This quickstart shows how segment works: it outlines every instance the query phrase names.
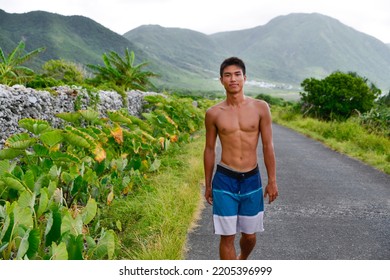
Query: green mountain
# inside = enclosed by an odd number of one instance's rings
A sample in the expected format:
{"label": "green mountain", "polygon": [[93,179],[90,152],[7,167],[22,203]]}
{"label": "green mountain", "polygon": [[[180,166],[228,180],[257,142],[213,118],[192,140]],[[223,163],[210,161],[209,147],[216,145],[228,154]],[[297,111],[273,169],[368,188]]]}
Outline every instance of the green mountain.
{"label": "green mountain", "polygon": [[144,25],[125,33],[123,36],[133,43],[139,48],[144,50],[148,55],[151,62],[151,67],[160,74],[165,82],[174,87],[194,87],[203,88],[202,83],[206,79],[218,77],[219,65],[224,57],[220,52],[220,47],[208,36],[202,33],[186,29],[174,28],[165,28],[158,25]]}
{"label": "green mountain", "polygon": [[222,90],[218,81],[219,75],[219,66],[223,59],[229,56],[239,56],[246,62],[248,80],[252,81],[299,86],[303,79],[310,77],[321,78],[336,70],[357,72],[385,90],[390,89],[390,47],[371,36],[357,31],[330,17],[319,14],[292,14],[275,18],[265,25],[238,31],[224,32],[208,35],[187,29],[173,28],[166,28],[156,25],[145,25],[129,31],[122,36],[88,18],[80,16],[65,16],[39,11],[22,14],[10,14],[0,9],[0,45],[6,53],[14,49],[20,40],[25,40],[27,51],[46,46],[46,51],[34,60],[36,65],[48,60],[61,58],[83,64],[95,64],[102,63],[102,53],[112,50],[122,55],[126,47],[135,52],[137,61],[149,61],[149,69],[161,76],[153,82],[161,88],[185,88],[207,90]]}
{"label": "green mountain", "polygon": [[229,54],[240,56],[246,60],[252,77],[256,79],[265,79],[273,81],[283,81],[289,83],[299,83],[306,77],[323,77],[336,70],[356,72],[381,86],[390,87],[390,51],[386,45],[373,37],[357,31],[341,23],[337,20],[320,14],[291,14],[286,16],[281,16],[273,19],[268,24],[251,29],[241,31],[218,33],[211,36],[219,45],[227,47]]}
{"label": "green mountain", "polygon": [[80,16],[64,16],[47,12],[37,11],[21,14],[10,14],[0,9],[0,45],[7,54],[14,49],[20,40],[24,40],[26,44],[26,50],[29,51],[42,47],[46,47],[46,51],[34,59],[36,64],[52,59],[59,59],[61,58],[83,64],[97,64],[102,62],[102,54],[111,50],[117,51],[121,55],[126,47],[136,51],[136,47],[122,36],[108,29],[94,21],[88,18]]}

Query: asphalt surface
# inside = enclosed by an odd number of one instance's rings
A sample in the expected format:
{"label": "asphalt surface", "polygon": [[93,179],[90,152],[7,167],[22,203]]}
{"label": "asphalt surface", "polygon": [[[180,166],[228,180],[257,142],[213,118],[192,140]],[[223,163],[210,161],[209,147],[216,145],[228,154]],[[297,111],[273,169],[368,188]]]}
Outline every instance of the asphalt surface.
{"label": "asphalt surface", "polygon": [[[264,227],[266,231],[257,234],[257,244],[249,259],[256,260],[369,260],[390,259],[390,176],[360,162],[326,148],[320,143],[281,126],[274,125],[274,141],[277,164],[277,178],[280,195],[274,203],[265,205]],[[212,215],[212,208],[204,201],[204,208],[197,226],[188,234],[186,260],[219,260],[218,248],[219,244],[219,236],[213,234]],[[262,158],[261,146],[259,146],[259,161],[264,187],[266,183],[266,173]],[[236,238],[237,249],[239,237]]]}

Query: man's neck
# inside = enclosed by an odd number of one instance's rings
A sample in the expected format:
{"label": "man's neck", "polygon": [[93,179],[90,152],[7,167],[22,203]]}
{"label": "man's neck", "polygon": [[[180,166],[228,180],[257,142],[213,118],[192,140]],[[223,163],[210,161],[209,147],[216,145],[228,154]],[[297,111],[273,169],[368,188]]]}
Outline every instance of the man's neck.
{"label": "man's neck", "polygon": [[246,97],[245,98],[244,92],[239,92],[241,93],[227,93],[226,96],[226,103],[231,106],[236,106],[240,105],[244,102]]}

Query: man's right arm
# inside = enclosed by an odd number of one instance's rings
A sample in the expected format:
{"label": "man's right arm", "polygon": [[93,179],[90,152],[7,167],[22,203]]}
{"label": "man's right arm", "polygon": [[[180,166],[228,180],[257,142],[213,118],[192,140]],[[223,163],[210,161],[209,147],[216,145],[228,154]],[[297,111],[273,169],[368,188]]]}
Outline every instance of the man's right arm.
{"label": "man's right arm", "polygon": [[209,109],[206,113],[205,120],[206,136],[204,154],[204,163],[205,185],[205,198],[208,203],[212,205],[212,187],[211,185],[215,162],[215,156],[216,158],[215,152],[217,133],[217,129],[215,125],[212,109]]}

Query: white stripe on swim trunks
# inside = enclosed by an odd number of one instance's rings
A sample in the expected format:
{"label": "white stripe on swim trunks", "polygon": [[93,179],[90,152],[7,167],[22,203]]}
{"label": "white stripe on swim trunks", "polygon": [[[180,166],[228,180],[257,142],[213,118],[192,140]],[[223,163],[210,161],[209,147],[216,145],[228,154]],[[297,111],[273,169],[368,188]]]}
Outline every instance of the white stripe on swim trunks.
{"label": "white stripe on swim trunks", "polygon": [[253,216],[241,216],[243,215],[235,216],[223,216],[213,215],[214,222],[214,226],[215,234],[226,235],[233,235],[239,232],[250,234],[257,232],[264,232],[263,223],[263,219],[264,211],[260,211],[257,215]]}

